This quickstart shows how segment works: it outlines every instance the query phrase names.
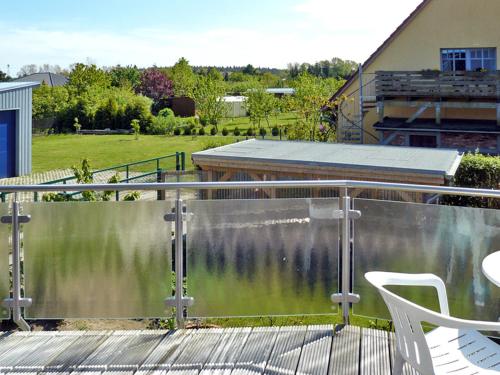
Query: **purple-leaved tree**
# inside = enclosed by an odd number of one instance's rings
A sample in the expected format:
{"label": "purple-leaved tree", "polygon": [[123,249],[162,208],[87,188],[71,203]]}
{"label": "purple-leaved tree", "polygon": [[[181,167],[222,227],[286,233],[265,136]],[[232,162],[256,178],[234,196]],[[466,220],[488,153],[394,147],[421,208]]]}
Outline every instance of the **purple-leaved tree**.
{"label": "purple-leaved tree", "polygon": [[161,104],[164,103],[165,99],[173,95],[173,85],[171,80],[156,67],[145,69],[142,73],[139,86],[136,88],[136,92],[152,99],[154,103],[153,106],[153,111],[156,112],[161,109]]}

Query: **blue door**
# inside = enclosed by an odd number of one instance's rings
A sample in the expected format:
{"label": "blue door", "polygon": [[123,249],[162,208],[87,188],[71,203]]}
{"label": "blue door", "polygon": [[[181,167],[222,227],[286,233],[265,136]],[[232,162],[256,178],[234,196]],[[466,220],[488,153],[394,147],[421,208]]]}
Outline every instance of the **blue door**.
{"label": "blue door", "polygon": [[16,161],[15,154],[15,111],[0,111],[0,178],[12,177],[15,176],[15,165]]}

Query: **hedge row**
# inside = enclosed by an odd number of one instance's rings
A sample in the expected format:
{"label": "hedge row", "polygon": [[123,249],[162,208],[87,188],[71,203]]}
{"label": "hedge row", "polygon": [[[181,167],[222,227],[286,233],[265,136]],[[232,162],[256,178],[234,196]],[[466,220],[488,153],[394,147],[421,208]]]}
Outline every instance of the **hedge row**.
{"label": "hedge row", "polygon": [[[500,189],[500,157],[469,153],[464,156],[455,176],[454,181],[454,186],[461,187],[487,189]],[[444,204],[475,207],[500,209],[500,199],[449,196],[444,199]]]}

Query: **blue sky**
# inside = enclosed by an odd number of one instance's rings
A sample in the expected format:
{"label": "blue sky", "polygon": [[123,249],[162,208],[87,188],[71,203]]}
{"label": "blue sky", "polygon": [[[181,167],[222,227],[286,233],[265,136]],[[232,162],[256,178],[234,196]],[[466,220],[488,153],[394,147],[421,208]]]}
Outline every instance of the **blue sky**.
{"label": "blue sky", "polygon": [[172,64],[183,55],[194,65],[246,65],[285,67],[288,62],[314,61],[337,57],[363,61],[418,4],[420,0],[250,0],[241,1],[233,0],[48,0],[26,0],[10,1],[0,0],[0,26],[2,33],[0,40],[0,70],[6,70],[8,63],[14,76],[23,64],[58,64],[65,67],[74,62],[91,60],[99,65],[136,64],[140,66]]}

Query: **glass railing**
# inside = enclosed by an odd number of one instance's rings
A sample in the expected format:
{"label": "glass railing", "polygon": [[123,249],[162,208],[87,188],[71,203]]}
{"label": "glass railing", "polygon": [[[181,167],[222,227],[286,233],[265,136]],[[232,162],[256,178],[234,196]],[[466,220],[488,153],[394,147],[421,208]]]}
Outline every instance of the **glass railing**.
{"label": "glass railing", "polygon": [[[500,211],[430,204],[350,198],[349,191],[359,195],[360,189],[373,190],[402,191],[409,197],[414,193],[467,195],[500,198],[500,191],[345,181],[272,181],[268,182],[191,182],[151,184],[78,185],[79,190],[129,190],[169,191],[168,200],[121,202],[41,202],[0,204],[0,274],[0,297],[10,301],[0,313],[2,320],[10,317],[10,309],[18,323],[23,319],[102,318],[170,318],[174,307],[178,324],[182,326],[186,318],[335,314],[340,310],[346,323],[351,313],[371,317],[390,318],[377,291],[366,283],[363,273],[375,270],[415,273],[434,273],[445,280],[452,314],[459,317],[496,321],[500,314],[500,290],[485,278],[481,271],[481,261],[489,254],[500,249]],[[266,199],[205,199],[218,196],[217,191],[231,189],[301,189],[312,192],[322,189],[336,189],[339,197]],[[410,299],[425,306],[436,308],[435,297],[431,292],[408,288],[398,291]],[[5,192],[28,191],[53,191],[57,186],[3,186]],[[181,190],[190,192],[211,191],[215,194],[181,194]],[[15,259],[21,259],[21,266],[16,266]]]}

